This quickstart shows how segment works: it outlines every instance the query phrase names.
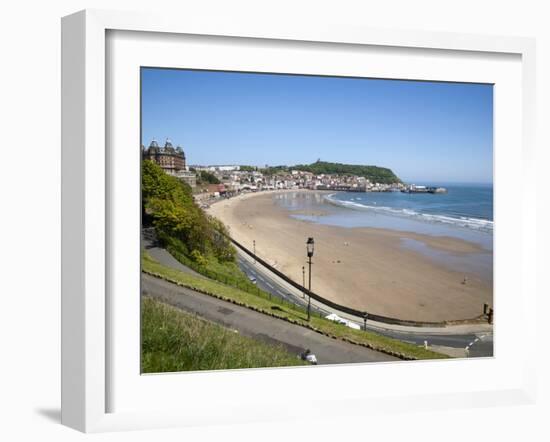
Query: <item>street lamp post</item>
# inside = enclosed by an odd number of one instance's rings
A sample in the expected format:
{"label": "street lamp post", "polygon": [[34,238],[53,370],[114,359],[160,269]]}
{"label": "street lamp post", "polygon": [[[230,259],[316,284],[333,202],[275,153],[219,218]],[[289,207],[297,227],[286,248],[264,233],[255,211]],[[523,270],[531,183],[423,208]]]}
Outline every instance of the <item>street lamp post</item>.
{"label": "street lamp post", "polygon": [[309,290],[308,299],[307,320],[310,321],[311,299],[310,292],[311,294],[311,267],[312,263],[311,259],[314,253],[314,239],[311,237],[309,237],[306,243],[307,254],[308,258],[309,270],[309,281],[308,292]]}
{"label": "street lamp post", "polygon": [[302,287],[303,285],[303,289],[304,289],[302,293],[303,293],[303,298],[305,298],[305,266],[302,266],[303,282]]}
{"label": "street lamp post", "polygon": [[254,239],[253,242],[253,247],[254,261],[254,265],[256,262],[256,243]]}

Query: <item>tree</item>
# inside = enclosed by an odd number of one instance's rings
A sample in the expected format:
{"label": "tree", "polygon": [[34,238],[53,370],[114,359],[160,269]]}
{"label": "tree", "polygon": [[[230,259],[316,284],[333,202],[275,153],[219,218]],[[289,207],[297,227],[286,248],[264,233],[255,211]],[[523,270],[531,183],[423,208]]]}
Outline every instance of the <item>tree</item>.
{"label": "tree", "polygon": [[145,159],[142,163],[142,209],[147,221],[151,222],[161,237],[175,238],[186,248],[180,252],[187,254],[195,250],[202,257],[212,256],[221,262],[235,260],[235,250],[226,237],[226,230],[222,223],[207,215],[194,203],[191,188],[176,178],[167,174],[155,163]]}
{"label": "tree", "polygon": [[220,180],[213,174],[207,171],[202,170],[200,173],[198,182],[201,184],[205,183],[212,184],[220,184]]}

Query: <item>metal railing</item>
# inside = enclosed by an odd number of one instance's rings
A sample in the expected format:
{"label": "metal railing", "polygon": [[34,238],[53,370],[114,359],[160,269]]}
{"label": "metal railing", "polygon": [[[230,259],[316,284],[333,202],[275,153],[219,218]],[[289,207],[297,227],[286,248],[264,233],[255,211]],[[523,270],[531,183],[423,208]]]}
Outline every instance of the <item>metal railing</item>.
{"label": "metal railing", "polygon": [[420,321],[394,318],[380,315],[365,311],[361,311],[350,307],[339,304],[323,297],[309,290],[293,280],[283,273],[269,264],[263,259],[259,257],[247,248],[232,238],[228,236],[228,239],[236,246],[244,252],[255,259],[259,263],[280,278],[293,287],[303,292],[310,297],[324,305],[356,317],[362,321],[366,318],[371,321],[397,325],[420,327],[444,327],[450,324],[469,323],[478,322],[482,316],[470,319],[432,322],[428,321]]}

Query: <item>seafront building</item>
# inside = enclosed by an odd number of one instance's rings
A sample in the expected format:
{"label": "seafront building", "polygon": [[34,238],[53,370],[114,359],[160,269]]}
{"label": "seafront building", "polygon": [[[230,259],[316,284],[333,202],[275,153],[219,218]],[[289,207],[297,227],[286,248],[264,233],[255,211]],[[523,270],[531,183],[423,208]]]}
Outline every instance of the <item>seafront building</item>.
{"label": "seafront building", "polygon": [[148,148],[142,147],[142,155],[143,159],[150,160],[156,163],[167,173],[171,175],[175,175],[179,172],[186,169],[186,159],[184,151],[180,146],[174,147],[169,139],[167,139],[163,147],[160,147],[156,140],[153,139]]}
{"label": "seafront building", "polygon": [[147,149],[142,144],[142,159],[152,161],[159,165],[167,174],[174,176],[191,186],[193,189],[196,185],[196,177],[195,173],[189,171],[186,162],[186,156],[181,146],[174,147],[171,141],[168,138],[162,147],[153,139]]}

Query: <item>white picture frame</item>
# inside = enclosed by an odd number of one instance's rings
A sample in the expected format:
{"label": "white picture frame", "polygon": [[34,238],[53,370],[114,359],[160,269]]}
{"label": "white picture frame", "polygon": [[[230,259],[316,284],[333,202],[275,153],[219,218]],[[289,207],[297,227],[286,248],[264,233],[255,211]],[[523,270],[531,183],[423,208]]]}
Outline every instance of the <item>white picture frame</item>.
{"label": "white picture frame", "polygon": [[[108,51],[107,32],[137,32],[165,36],[214,36],[227,39],[229,45],[235,38],[259,41],[283,42],[287,45],[310,44],[336,45],[340,48],[374,47],[381,52],[393,48],[430,50],[435,57],[446,53],[471,54],[480,59],[495,54],[517,57],[521,72],[520,90],[515,91],[520,100],[521,110],[511,115],[520,145],[514,151],[522,162],[522,173],[526,175],[534,164],[535,47],[533,40],[524,38],[366,29],[310,24],[299,27],[281,24],[266,25],[242,22],[218,23],[187,17],[169,17],[106,11],[87,10],[63,18],[62,25],[62,370],[62,423],[85,432],[209,424],[213,422],[247,422],[291,418],[296,415],[329,416],[348,414],[363,415],[381,409],[390,412],[406,410],[410,407],[428,409],[495,405],[503,403],[531,403],[534,399],[535,384],[533,351],[535,324],[527,316],[529,306],[536,304],[534,253],[536,245],[534,234],[536,192],[523,188],[515,190],[523,209],[508,229],[518,229],[515,245],[518,255],[509,263],[521,265],[510,286],[521,290],[515,305],[517,323],[522,327],[524,340],[509,380],[493,384],[485,389],[480,384],[449,392],[435,384],[422,395],[418,389],[402,393],[358,389],[354,394],[314,396],[306,403],[288,404],[283,409],[278,401],[258,407],[252,402],[254,391],[236,400],[235,408],[224,413],[212,404],[197,404],[194,410],[171,406],[157,408],[113,411],[109,404],[109,395],[113,387],[109,373],[114,359],[108,336],[113,317],[108,297],[110,265],[114,259],[109,248],[114,230],[107,227],[113,206],[108,182],[112,177],[107,141],[106,121],[111,115],[107,106],[108,80],[106,73]],[[235,383],[264,382],[276,374],[304,379],[304,370],[252,370],[249,378],[243,379],[243,373],[193,373],[193,382]],[[353,367],[323,367],[320,372],[327,380],[344,373],[346,378],[357,379],[365,366],[357,365]],[[491,370],[491,363],[474,365],[474,361],[453,361],[442,369],[468,371],[472,377],[478,369]],[[420,375],[438,362],[423,363],[407,367]],[[507,316],[503,307],[501,330],[505,337]],[[376,394],[376,405],[366,399]],[[165,386],[173,382],[163,375]],[[384,377],[378,364],[376,373]]]}

